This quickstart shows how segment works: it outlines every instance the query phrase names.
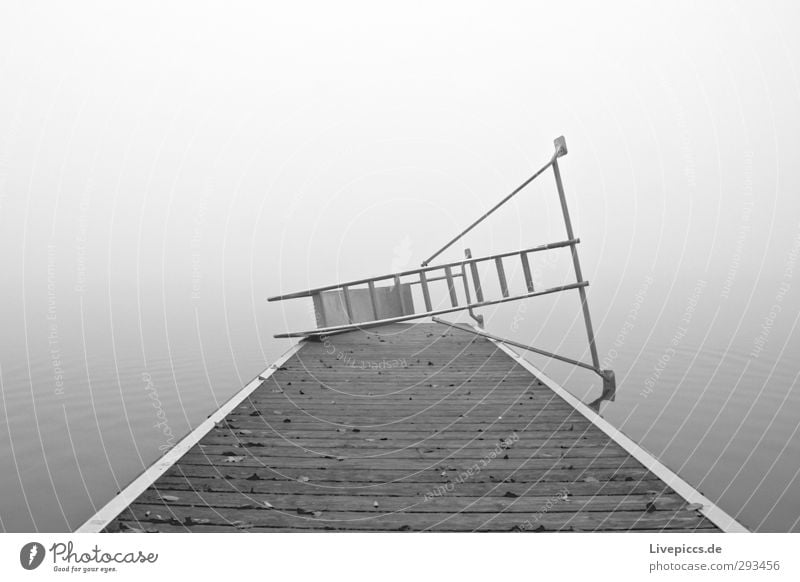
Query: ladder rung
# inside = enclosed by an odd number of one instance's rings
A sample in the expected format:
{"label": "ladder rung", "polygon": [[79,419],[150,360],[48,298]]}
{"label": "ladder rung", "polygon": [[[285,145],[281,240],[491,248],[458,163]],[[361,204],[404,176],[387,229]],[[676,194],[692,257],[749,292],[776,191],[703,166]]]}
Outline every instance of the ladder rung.
{"label": "ladder rung", "polygon": [[400,278],[397,274],[393,278],[394,284],[394,288],[396,292],[399,303],[401,305],[401,309],[404,314],[408,312],[404,299],[404,295],[401,288]]}
{"label": "ladder rung", "polygon": [[375,288],[374,281],[370,280],[368,283],[371,304],[373,315],[376,320],[379,319],[378,311],[377,306],[378,305]]}
{"label": "ladder rung", "polygon": [[471,272],[476,295],[477,302],[482,303],[484,299],[477,266],[476,261],[471,261],[470,266]]}
{"label": "ladder rung", "polygon": [[445,278],[446,278],[450,296],[451,303],[453,307],[458,307],[458,302],[456,292],[454,286],[452,271],[450,266],[445,266]]}
{"label": "ladder rung", "polygon": [[525,252],[520,253],[520,257],[522,264],[524,276],[528,292],[534,292],[534,286],[532,278],[531,273],[530,267],[527,255]]}
{"label": "ladder rung", "polygon": [[424,270],[419,271],[420,277],[420,282],[422,291],[427,313],[433,310],[432,307],[428,285],[425,272]]}
{"label": "ladder rung", "polygon": [[508,297],[509,295],[507,283],[503,265],[501,257],[495,258],[495,262],[499,279],[501,290],[503,297]]}
{"label": "ladder rung", "polygon": [[352,309],[349,291],[349,287],[347,286],[342,287],[345,305],[346,314],[348,319],[348,323],[353,323],[353,318]]}

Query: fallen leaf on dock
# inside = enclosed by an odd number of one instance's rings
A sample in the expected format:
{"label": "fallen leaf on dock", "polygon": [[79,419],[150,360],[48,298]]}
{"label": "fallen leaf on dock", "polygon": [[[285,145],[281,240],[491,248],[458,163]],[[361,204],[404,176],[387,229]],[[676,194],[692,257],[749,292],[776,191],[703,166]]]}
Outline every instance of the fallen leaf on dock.
{"label": "fallen leaf on dock", "polygon": [[242,461],[246,459],[246,456],[227,456],[225,460],[225,462],[230,463],[237,463]]}
{"label": "fallen leaf on dock", "polygon": [[210,519],[202,518],[194,518],[190,516],[187,516],[184,521],[184,525],[190,526],[193,525],[198,525],[210,523]]}
{"label": "fallen leaf on dock", "polygon": [[307,482],[309,481],[309,477],[305,476],[302,476],[298,478],[298,481],[303,482]]}
{"label": "fallen leaf on dock", "polygon": [[520,496],[510,491],[507,491],[504,495],[504,497],[513,498],[517,498]]}
{"label": "fallen leaf on dock", "polygon": [[179,497],[172,495],[160,495],[161,499],[165,501],[170,502],[178,501]]}
{"label": "fallen leaf on dock", "polygon": [[274,507],[272,504],[267,501],[264,501],[263,503],[265,508],[268,509],[273,509]]}
{"label": "fallen leaf on dock", "polygon": [[599,480],[594,477],[588,476],[583,479],[584,482],[591,483],[599,483]]}

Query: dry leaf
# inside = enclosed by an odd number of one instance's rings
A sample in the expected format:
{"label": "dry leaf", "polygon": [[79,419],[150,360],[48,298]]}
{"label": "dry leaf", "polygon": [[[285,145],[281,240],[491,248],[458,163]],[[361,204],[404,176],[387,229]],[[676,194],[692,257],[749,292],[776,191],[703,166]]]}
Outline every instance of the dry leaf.
{"label": "dry leaf", "polygon": [[184,521],[184,525],[197,525],[210,523],[210,519],[202,518],[194,518],[190,516],[187,516]]}
{"label": "dry leaf", "polygon": [[179,497],[172,495],[161,495],[161,499],[165,501],[171,502],[178,501]]}

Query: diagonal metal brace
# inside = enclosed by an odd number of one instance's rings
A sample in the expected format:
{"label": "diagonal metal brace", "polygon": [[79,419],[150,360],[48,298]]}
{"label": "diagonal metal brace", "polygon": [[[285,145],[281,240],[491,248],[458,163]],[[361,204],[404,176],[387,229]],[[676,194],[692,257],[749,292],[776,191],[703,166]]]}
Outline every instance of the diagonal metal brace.
{"label": "diagonal metal brace", "polygon": [[603,381],[603,390],[600,400],[609,400],[613,401],[616,390],[616,382],[613,370],[603,370],[598,367],[564,356],[560,355],[491,334],[487,332],[444,320],[438,317],[432,317],[434,322],[497,341],[528,351],[532,352],[590,370],[599,375]]}

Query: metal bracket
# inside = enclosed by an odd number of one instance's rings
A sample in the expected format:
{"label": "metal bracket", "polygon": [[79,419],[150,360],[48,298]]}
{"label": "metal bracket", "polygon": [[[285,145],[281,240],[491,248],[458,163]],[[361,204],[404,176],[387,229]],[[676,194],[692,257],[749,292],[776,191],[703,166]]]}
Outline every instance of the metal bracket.
{"label": "metal bracket", "polygon": [[566,155],[568,152],[566,141],[564,136],[560,136],[554,140],[555,152],[554,156],[557,158]]}
{"label": "metal bracket", "polygon": [[[484,327],[484,317],[480,314],[476,314],[473,308],[469,308],[468,312],[471,318],[475,321],[482,330]],[[464,270],[464,274],[464,278],[463,278],[466,296],[468,302],[470,301],[469,284]],[[464,251],[466,260],[472,258],[471,250],[468,248]],[[463,270],[463,264],[461,269]]]}

